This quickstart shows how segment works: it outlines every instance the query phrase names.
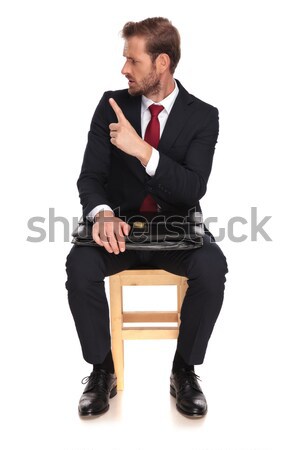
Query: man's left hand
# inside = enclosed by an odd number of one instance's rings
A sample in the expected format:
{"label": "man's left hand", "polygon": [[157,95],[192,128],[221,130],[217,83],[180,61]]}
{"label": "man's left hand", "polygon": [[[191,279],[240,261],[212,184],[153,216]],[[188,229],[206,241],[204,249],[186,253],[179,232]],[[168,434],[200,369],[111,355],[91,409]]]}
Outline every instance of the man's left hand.
{"label": "man's left hand", "polygon": [[110,98],[109,102],[115,113],[117,117],[118,123],[111,123],[109,126],[110,131],[111,143],[124,152],[139,159],[142,164],[146,166],[151,156],[152,152],[152,147],[140,137],[130,123],[126,118],[121,109],[118,105],[114,99]]}

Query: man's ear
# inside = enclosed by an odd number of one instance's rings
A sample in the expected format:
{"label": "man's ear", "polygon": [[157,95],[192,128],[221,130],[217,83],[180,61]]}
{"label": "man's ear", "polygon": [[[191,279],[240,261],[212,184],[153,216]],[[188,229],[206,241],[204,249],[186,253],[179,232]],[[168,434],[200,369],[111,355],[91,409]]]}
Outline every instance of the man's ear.
{"label": "man's ear", "polygon": [[162,53],[157,57],[156,62],[157,71],[161,74],[163,73],[170,68],[170,58],[168,54],[164,53]]}

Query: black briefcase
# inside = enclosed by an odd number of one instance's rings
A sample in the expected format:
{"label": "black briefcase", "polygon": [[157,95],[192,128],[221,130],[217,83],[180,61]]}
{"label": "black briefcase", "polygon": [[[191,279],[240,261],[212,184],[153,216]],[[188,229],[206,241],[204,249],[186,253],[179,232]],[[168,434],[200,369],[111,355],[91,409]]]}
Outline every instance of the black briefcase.
{"label": "black briefcase", "polygon": [[[119,217],[131,226],[129,235],[125,237],[126,249],[139,250],[185,250],[198,248],[203,246],[203,236],[205,232],[201,212],[194,212],[185,214],[175,213],[128,213]],[[81,218],[77,227],[72,234],[72,243],[80,246],[100,246],[92,239],[92,231],[93,223],[87,220]]]}

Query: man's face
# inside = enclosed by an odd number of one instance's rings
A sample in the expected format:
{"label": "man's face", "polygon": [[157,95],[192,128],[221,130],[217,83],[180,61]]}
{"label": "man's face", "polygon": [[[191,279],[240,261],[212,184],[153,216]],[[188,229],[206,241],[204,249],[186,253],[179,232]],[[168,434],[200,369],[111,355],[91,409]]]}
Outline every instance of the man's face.
{"label": "man's face", "polygon": [[129,86],[128,90],[129,94],[134,96],[143,95],[149,97],[149,95],[155,95],[159,93],[160,89],[160,80],[156,70],[156,65],[152,61],[150,55],[145,50],[145,39],[141,37],[135,36],[125,40],[123,56],[127,59],[121,71],[129,81]]}

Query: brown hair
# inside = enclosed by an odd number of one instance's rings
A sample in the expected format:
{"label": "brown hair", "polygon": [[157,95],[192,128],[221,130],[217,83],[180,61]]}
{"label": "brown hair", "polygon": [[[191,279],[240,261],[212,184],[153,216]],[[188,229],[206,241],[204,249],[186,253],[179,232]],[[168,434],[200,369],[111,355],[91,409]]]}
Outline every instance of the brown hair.
{"label": "brown hair", "polygon": [[122,37],[125,39],[135,36],[140,36],[146,38],[146,52],[150,55],[153,62],[154,62],[158,55],[165,52],[170,58],[170,72],[173,74],[181,56],[180,45],[180,36],[178,31],[167,18],[155,17],[153,18],[149,18],[139,22],[127,22],[124,26],[122,32]]}

